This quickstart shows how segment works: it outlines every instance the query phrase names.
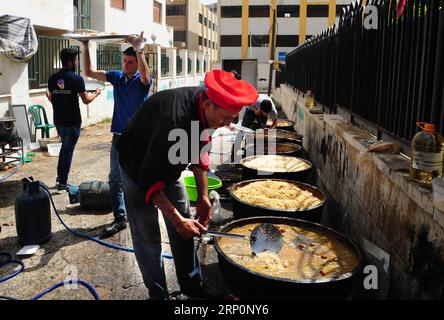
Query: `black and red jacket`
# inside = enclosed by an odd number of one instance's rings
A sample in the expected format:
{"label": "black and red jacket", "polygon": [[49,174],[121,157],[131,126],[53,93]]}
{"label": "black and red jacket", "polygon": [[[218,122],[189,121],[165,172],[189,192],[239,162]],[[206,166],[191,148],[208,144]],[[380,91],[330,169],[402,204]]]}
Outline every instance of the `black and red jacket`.
{"label": "black and red jacket", "polygon": [[[180,177],[182,172],[192,162],[208,171],[209,159],[208,153],[198,154],[192,154],[192,143],[198,144],[198,150],[210,143],[210,139],[202,109],[202,94],[204,89],[200,87],[187,87],[162,91],[150,97],[142,106],[130,121],[123,133],[117,147],[119,154],[119,161],[122,168],[146,195],[147,204],[154,194],[164,189],[165,185],[175,183]],[[175,144],[177,147],[177,141],[169,141],[170,132],[175,129],[183,129],[187,136],[187,160],[175,165],[170,162],[169,155],[171,149]],[[191,141],[192,127],[193,121],[195,128],[198,123],[199,141]]]}

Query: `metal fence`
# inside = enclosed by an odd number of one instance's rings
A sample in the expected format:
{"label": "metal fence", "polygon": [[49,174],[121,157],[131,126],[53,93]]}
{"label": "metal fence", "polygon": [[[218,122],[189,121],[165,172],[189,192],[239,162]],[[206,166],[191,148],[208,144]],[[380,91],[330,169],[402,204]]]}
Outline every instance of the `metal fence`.
{"label": "metal fence", "polygon": [[122,68],[123,54],[119,45],[107,45],[99,44],[97,51],[97,69],[100,70],[110,71],[113,70],[121,70]]}
{"label": "metal fence", "polygon": [[321,34],[307,41],[286,56],[286,83],[303,92],[309,89],[313,91],[317,100],[331,113],[343,111],[349,115],[352,122],[363,125],[380,139],[385,137],[394,138],[408,143],[416,132],[416,121],[425,121],[437,124],[439,132],[444,133],[444,74],[443,70],[444,48],[444,0],[408,0],[403,12],[397,12],[396,1],[370,0],[368,4],[377,11],[377,28],[373,29],[364,23],[370,17],[371,11],[365,12],[364,6],[356,2],[342,11],[338,25],[328,29]]}
{"label": "metal fence", "polygon": [[[62,68],[62,64],[60,60],[60,53],[62,49],[70,47],[69,40],[63,38],[39,35],[38,37],[39,49],[29,62],[28,67],[28,73],[30,89],[46,88],[47,82],[50,76]],[[80,47],[72,46],[74,48],[78,49]],[[77,73],[81,72],[78,68]]]}

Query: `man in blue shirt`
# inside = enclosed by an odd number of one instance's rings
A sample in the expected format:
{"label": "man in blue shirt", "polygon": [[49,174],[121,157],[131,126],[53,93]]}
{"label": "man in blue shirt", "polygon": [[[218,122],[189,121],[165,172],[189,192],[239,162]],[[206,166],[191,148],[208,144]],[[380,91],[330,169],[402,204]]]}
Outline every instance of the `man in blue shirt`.
{"label": "man in blue shirt", "polygon": [[112,70],[112,71],[92,70],[88,45],[88,41],[84,42],[84,56],[86,76],[90,77],[103,82],[107,81],[113,85],[114,91],[114,110],[111,129],[113,136],[110,157],[110,168],[109,181],[112,207],[114,214],[114,220],[112,224],[105,228],[105,232],[108,236],[114,234],[126,228],[127,224],[127,218],[118,157],[116,146],[130,118],[132,117],[147,98],[152,82],[149,68],[144,54],[143,31],[140,36],[129,36],[125,40],[133,46],[124,51],[123,66],[123,71]]}
{"label": "man in blue shirt", "polygon": [[63,68],[58,72],[50,76],[48,80],[48,88],[46,94],[53,106],[53,120],[62,142],[62,147],[60,151],[58,162],[56,188],[60,190],[69,190],[68,177],[76,144],[80,136],[80,132],[82,120],[79,104],[79,95],[84,104],[89,104],[100,95],[101,90],[97,90],[93,93],[87,93],[85,89],[85,83],[82,77],[74,73],[79,62],[78,57],[78,50],[71,48],[66,48],[62,50],[60,55]]}

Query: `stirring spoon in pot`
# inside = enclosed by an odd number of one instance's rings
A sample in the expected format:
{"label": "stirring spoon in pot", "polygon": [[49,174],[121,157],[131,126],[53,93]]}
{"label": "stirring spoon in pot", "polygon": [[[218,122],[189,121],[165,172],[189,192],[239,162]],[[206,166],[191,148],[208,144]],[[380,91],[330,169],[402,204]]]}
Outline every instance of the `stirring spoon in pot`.
{"label": "stirring spoon in pot", "polygon": [[249,239],[252,250],[255,254],[259,254],[267,251],[277,253],[281,250],[283,242],[283,238],[282,234],[279,229],[275,226],[271,224],[266,223],[262,223],[255,228],[251,233],[250,236],[219,232],[213,231],[208,231],[204,233],[211,236],[222,237],[227,237],[241,239]]}

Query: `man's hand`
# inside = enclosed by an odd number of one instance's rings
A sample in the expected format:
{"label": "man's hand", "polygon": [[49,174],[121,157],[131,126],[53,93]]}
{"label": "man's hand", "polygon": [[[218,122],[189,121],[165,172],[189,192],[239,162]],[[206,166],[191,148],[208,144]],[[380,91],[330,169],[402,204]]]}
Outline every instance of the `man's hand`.
{"label": "man's hand", "polygon": [[97,88],[95,92],[95,95],[98,96],[102,93],[102,89],[98,88]]}
{"label": "man's hand", "polygon": [[207,227],[212,218],[212,206],[208,196],[204,195],[206,196],[201,196],[198,200],[196,204],[196,212],[197,210],[196,218],[198,219],[199,223],[203,225],[205,227]]}
{"label": "man's hand", "polygon": [[142,50],[144,46],[144,36],[143,38],[144,33],[143,30],[140,35],[141,36],[131,35],[128,36],[124,39],[130,44],[131,44],[135,51],[138,52],[142,51]]}
{"label": "man's hand", "polygon": [[176,230],[183,239],[188,240],[193,238],[194,237],[200,237],[206,230],[207,229],[196,220],[192,219],[188,219],[182,218],[181,221],[175,224],[175,228]]}

